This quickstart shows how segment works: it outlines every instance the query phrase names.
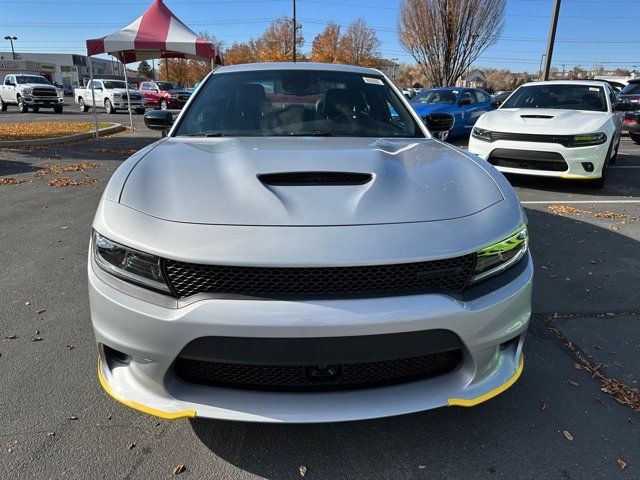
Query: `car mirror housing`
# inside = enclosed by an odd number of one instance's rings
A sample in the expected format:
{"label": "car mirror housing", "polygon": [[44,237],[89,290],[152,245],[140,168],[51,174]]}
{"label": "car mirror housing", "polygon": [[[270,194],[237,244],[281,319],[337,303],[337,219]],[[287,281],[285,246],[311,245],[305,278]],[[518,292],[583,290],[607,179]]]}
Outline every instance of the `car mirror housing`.
{"label": "car mirror housing", "polygon": [[631,111],[640,109],[640,105],[631,103],[631,102],[618,101],[614,103],[613,108],[614,111]]}
{"label": "car mirror housing", "polygon": [[446,113],[431,113],[433,114],[426,115],[422,117],[423,122],[432,133],[437,132],[449,132],[452,128],[454,123],[454,119],[453,115]]}
{"label": "car mirror housing", "polygon": [[162,131],[164,135],[167,133],[173,124],[174,120],[171,112],[166,110],[154,110],[145,114],[144,118],[145,124],[149,129],[153,130]]}

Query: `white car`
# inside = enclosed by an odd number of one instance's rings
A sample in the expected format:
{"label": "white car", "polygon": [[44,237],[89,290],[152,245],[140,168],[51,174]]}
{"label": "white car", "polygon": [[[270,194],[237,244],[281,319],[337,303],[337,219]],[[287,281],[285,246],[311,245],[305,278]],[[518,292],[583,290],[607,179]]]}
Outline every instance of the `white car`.
{"label": "white car", "polygon": [[58,114],[63,112],[63,106],[64,102],[63,93],[51,84],[46,78],[39,75],[8,74],[0,86],[0,111],[6,111],[9,104],[15,104],[18,108],[19,112],[26,113],[30,108],[33,112],[37,112],[42,108],[53,108],[54,112]]}
{"label": "white car", "polygon": [[117,109],[124,110],[128,109],[128,99],[131,103],[131,109],[140,115],[145,113],[146,102],[142,93],[129,85],[129,100],[127,97],[127,86],[124,81],[119,80],[97,79],[93,81],[93,91],[92,93],[91,82],[84,88],[75,88],[74,93],[75,101],[79,106],[82,112],[87,112],[93,104],[93,99],[95,95],[96,108],[104,108],[107,114],[115,113]]}
{"label": "white car", "polygon": [[513,93],[499,109],[487,113],[480,117],[473,129],[469,143],[469,151],[486,160],[502,172],[586,180],[599,189],[604,185],[609,164],[615,162],[621,135],[622,121],[616,109],[615,92],[608,83],[593,81],[548,81],[524,84]]}

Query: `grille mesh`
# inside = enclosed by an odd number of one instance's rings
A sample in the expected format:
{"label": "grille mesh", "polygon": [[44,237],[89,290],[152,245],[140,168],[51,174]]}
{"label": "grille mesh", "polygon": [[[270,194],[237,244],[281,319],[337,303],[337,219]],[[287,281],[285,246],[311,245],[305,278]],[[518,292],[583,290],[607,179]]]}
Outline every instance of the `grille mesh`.
{"label": "grille mesh", "polygon": [[46,88],[34,88],[32,92],[33,97],[34,96],[45,97],[55,97],[57,96],[57,92],[55,90]]}
{"label": "grille mesh", "polygon": [[492,131],[490,135],[492,143],[499,140],[528,142],[549,143],[554,143],[564,145],[571,143],[571,137],[564,135],[552,135],[530,134],[503,132],[498,132]]}
{"label": "grille mesh", "polygon": [[404,293],[435,288],[456,292],[462,291],[470,278],[475,264],[475,254],[469,254],[464,256],[442,260],[423,262],[369,266],[334,267],[285,268],[202,265],[166,260],[164,266],[167,279],[170,286],[180,299],[201,293],[212,293],[255,296],[285,296],[294,295],[312,297],[341,294],[359,294],[393,292]]}
{"label": "grille mesh", "polygon": [[337,365],[331,366],[337,374],[321,381],[310,374],[310,367],[299,365],[255,365],[220,363],[178,358],[175,364],[175,373],[184,380],[193,383],[241,389],[283,391],[310,391],[363,388],[418,380],[445,373],[456,368],[462,359],[460,350],[450,351],[394,360]]}

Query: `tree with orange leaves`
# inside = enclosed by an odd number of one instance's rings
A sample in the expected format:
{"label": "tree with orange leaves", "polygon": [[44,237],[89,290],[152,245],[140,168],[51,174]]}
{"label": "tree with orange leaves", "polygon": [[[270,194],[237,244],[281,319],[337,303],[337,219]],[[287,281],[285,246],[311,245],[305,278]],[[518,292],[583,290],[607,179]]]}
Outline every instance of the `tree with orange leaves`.
{"label": "tree with orange leaves", "polygon": [[329,63],[340,63],[340,47],[341,31],[339,26],[333,22],[329,22],[323,31],[314,38],[311,51],[311,59],[314,62]]}

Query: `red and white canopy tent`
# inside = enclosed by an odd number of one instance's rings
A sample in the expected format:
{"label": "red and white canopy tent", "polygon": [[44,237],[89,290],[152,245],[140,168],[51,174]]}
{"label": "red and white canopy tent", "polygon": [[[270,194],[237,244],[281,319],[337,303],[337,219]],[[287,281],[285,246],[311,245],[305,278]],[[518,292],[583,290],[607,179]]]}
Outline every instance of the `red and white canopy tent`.
{"label": "red and white canopy tent", "polygon": [[[89,60],[90,77],[93,81],[92,56],[105,53],[113,55],[125,64],[124,73],[125,81],[128,85],[126,63],[158,58],[209,59],[212,65],[222,65],[221,54],[217,46],[199,37],[174,15],[161,0],[154,0],[153,4],[135,21],[123,29],[101,38],[86,41]],[[97,138],[98,127],[95,103],[95,93],[91,82],[92,89],[94,118]],[[129,93],[127,88],[127,98],[131,127],[133,130],[133,124]]]}

